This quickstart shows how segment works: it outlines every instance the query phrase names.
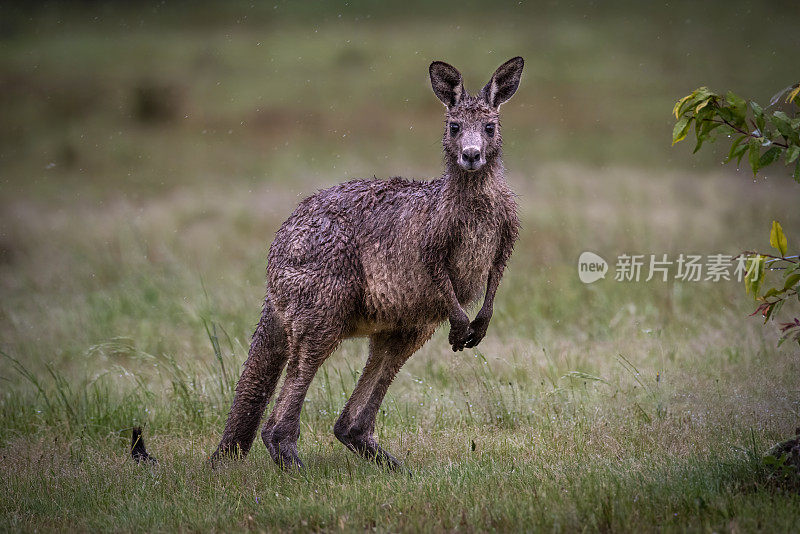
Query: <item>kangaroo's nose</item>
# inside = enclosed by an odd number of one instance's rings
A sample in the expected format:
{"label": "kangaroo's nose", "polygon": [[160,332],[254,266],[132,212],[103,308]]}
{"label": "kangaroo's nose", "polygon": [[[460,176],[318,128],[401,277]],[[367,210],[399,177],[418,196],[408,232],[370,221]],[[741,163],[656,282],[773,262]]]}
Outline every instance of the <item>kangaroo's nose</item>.
{"label": "kangaroo's nose", "polygon": [[462,156],[465,162],[469,164],[473,164],[478,162],[480,158],[480,150],[475,147],[468,147],[462,150]]}

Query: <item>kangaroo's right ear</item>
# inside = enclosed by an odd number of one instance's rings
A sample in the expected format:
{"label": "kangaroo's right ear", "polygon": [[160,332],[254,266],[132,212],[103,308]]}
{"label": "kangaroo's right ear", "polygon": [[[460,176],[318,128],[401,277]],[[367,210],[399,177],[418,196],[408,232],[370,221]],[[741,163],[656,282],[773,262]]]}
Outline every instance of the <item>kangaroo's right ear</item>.
{"label": "kangaroo's right ear", "polygon": [[434,61],[429,68],[431,82],[433,91],[436,95],[449,109],[457,105],[464,95],[464,89],[461,75],[457,69],[447,63],[439,61]]}

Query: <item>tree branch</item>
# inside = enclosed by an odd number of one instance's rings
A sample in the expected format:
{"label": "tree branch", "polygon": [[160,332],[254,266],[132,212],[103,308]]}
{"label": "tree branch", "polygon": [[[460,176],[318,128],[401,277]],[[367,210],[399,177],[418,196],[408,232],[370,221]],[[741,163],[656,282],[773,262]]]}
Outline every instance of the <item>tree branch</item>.
{"label": "tree branch", "polygon": [[[764,136],[756,136],[751,133],[741,129],[728,121],[724,119],[719,120],[709,119],[704,119],[709,121],[721,124],[725,124],[734,130],[750,138],[760,139]],[[777,141],[772,141],[770,138],[770,144],[778,146],[787,149],[789,144],[782,143]]]}

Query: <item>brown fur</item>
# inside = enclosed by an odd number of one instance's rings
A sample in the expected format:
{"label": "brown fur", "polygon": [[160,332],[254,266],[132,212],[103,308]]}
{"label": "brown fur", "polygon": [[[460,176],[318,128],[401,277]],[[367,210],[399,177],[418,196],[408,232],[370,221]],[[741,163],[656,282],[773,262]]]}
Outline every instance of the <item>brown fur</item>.
{"label": "brown fur", "polygon": [[[422,183],[403,179],[350,181],[319,192],[304,200],[277,232],[268,256],[266,299],[220,443],[212,458],[247,454],[262,416],[285,365],[286,379],[261,435],[273,459],[282,467],[302,466],[296,448],[302,404],[316,371],[344,338],[363,336],[371,338],[369,356],[363,372],[334,429],[335,436],[350,449],[381,464],[396,467],[399,462],[379,446],[373,436],[376,413],[393,378],[408,358],[429,339],[439,324],[450,319],[449,341],[454,351],[477,345],[486,334],[496,291],[519,231],[514,197],[504,179],[498,107],[516,91],[523,66],[522,58],[515,58],[501,66],[477,96],[470,96],[464,89],[459,72],[447,63],[435,62],[430,67],[432,88],[448,109],[444,137],[445,171],[439,179]],[[472,323],[463,309],[483,295],[485,301]],[[496,124],[491,136],[485,125]]]}

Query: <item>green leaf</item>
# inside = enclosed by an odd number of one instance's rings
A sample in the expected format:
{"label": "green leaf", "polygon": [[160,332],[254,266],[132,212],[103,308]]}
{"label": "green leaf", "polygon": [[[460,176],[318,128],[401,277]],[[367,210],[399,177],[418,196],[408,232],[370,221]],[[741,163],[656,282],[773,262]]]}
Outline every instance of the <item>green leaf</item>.
{"label": "green leaf", "polygon": [[786,277],[784,284],[784,290],[792,289],[800,280],[800,272],[796,272]]}
{"label": "green leaf", "polygon": [[795,168],[793,174],[793,178],[796,182],[800,183],[800,159],[798,159],[796,163]]}
{"label": "green leaf", "polygon": [[768,314],[766,318],[767,320],[778,313],[786,302],[786,300],[780,300],[773,304],[770,308]]}
{"label": "green leaf", "polygon": [[765,120],[763,110],[760,105],[753,101],[750,102],[750,103],[755,119],[756,125],[759,131],[759,135],[763,136],[765,128]]}
{"label": "green leaf", "polygon": [[[717,109],[717,115],[725,121],[729,123],[736,124],[737,120],[736,116],[732,108],[728,107],[721,107]],[[739,123],[738,126],[742,126]]]}
{"label": "green leaf", "polygon": [[716,96],[711,93],[702,93],[697,95],[693,104],[695,106],[694,111],[696,115],[700,113],[705,109],[705,112],[713,115],[714,111],[714,105],[716,102]]}
{"label": "green leaf", "polygon": [[788,242],[780,224],[777,221],[773,220],[770,236],[770,245],[779,251],[782,257],[786,255]]}
{"label": "green leaf", "polygon": [[738,156],[741,157],[741,155],[748,146],[740,144],[748,137],[746,135],[742,135],[735,139],[731,146],[726,163],[731,161],[733,158]]}
{"label": "green leaf", "polygon": [[748,269],[745,275],[744,281],[747,294],[752,294],[754,299],[757,299],[759,295],[759,290],[764,277],[764,265],[766,258],[760,255],[748,257]]}
{"label": "green leaf", "polygon": [[744,144],[740,146],[741,150],[737,150],[737,169],[741,167],[741,161],[744,155],[747,150],[747,146],[749,145]]}
{"label": "green leaf", "polygon": [[726,106],[721,106],[718,111],[719,115],[727,121],[732,123],[739,127],[744,126],[744,122],[747,111],[747,102],[741,97],[730,91],[725,96]]}
{"label": "green leaf", "polygon": [[706,139],[709,139],[711,131],[716,127],[721,125],[720,123],[712,122],[711,118],[713,114],[710,109],[695,116],[695,129],[697,141],[693,153],[698,152]]}
{"label": "green leaf", "polygon": [[712,98],[706,98],[699,102],[695,109],[695,114],[699,113],[705,108],[712,102]]}
{"label": "green leaf", "polygon": [[726,95],[726,99],[731,106],[738,109],[744,111],[746,105],[746,101],[731,91],[728,91]]}
{"label": "green leaf", "polygon": [[694,117],[683,116],[685,117],[681,117],[675,125],[673,131],[672,141],[672,145],[676,144],[685,138],[689,130],[690,124]]}
{"label": "green leaf", "polygon": [[773,297],[781,295],[784,291],[785,290],[779,290],[776,288],[770,288],[769,290],[764,293],[762,297],[765,299],[770,299],[768,298]]}
{"label": "green leaf", "polygon": [[800,154],[800,146],[796,145],[790,145],[786,151],[786,165],[790,164],[796,160]]}
{"label": "green leaf", "polygon": [[690,94],[685,96],[676,102],[673,109],[673,114],[675,115],[676,121],[680,116],[679,111],[682,106],[686,101],[692,97],[692,94]]}
{"label": "green leaf", "polygon": [[777,302],[766,308],[764,315],[764,324],[771,319],[773,315],[777,314],[780,309],[785,301],[779,299]]}
{"label": "green leaf", "polygon": [[781,111],[776,111],[772,116],[771,120],[779,132],[787,141],[791,141],[796,144],[800,144],[800,137],[797,130],[793,129],[791,125],[791,118]]}
{"label": "green leaf", "polygon": [[773,145],[765,152],[761,155],[759,161],[758,165],[760,169],[766,167],[771,164],[775,162],[780,156],[782,151],[781,147]]}
{"label": "green leaf", "polygon": [[676,119],[683,115],[691,109],[696,107],[700,103],[710,97],[718,97],[714,93],[710,92],[707,87],[700,87],[694,91],[689,95],[678,102],[673,110],[676,116]]}
{"label": "green leaf", "polygon": [[708,118],[702,121],[702,128],[700,132],[700,135],[705,138],[708,138],[711,132],[722,125],[721,123],[712,121],[710,115]]}
{"label": "green leaf", "polygon": [[749,149],[749,162],[753,172],[754,177],[756,176],[759,168],[760,156],[760,142],[756,138],[751,138],[748,143]]}

